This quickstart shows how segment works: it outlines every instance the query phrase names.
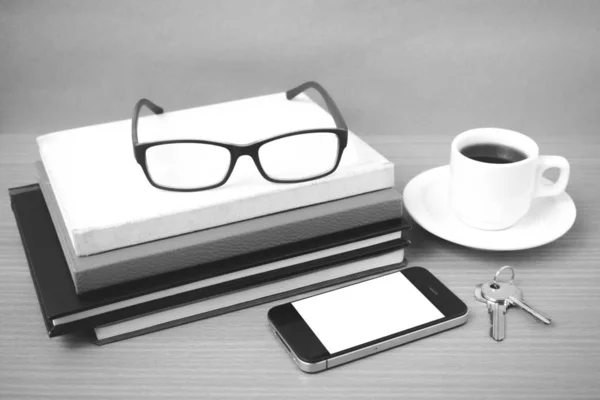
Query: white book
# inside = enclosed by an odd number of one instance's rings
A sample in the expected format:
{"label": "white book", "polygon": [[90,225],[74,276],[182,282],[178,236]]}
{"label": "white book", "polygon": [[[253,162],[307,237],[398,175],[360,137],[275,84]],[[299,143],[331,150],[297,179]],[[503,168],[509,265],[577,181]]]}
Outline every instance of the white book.
{"label": "white book", "polygon": [[[133,156],[131,137],[131,119],[46,134],[37,139],[41,159],[47,172],[76,255],[85,256],[289,210],[387,188],[394,186],[394,165],[351,132],[339,167],[333,174],[318,180],[294,184],[275,184],[265,180],[248,157],[240,158],[229,180],[224,186],[206,191],[182,193],[160,190],[150,185]],[[283,93],[270,95],[144,117],[139,122],[140,143],[173,139],[201,139],[240,144],[246,144],[287,132],[335,126],[332,118],[325,110],[304,95],[288,101]]]}

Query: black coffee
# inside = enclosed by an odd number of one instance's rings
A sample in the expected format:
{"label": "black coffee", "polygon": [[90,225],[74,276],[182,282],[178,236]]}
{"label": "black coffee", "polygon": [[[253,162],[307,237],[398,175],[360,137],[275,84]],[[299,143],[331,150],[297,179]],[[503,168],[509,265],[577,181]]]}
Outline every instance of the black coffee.
{"label": "black coffee", "polygon": [[481,143],[464,147],[461,151],[462,154],[469,158],[480,162],[496,164],[507,164],[521,161],[527,158],[527,155],[522,152],[521,151],[511,147],[498,144],[486,143]]}

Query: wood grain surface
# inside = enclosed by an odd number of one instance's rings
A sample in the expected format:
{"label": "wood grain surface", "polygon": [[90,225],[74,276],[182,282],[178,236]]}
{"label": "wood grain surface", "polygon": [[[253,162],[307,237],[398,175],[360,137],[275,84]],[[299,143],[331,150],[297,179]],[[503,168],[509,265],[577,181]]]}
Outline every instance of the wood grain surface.
{"label": "wood grain surface", "polygon": [[[600,2],[543,2],[469,2],[413,1],[391,2],[234,2],[41,2],[0,0],[0,398],[109,398],[113,399],[234,398],[314,399],[427,398],[462,399],[473,398],[600,399],[600,183]],[[266,314],[270,304],[102,347],[93,346],[87,334],[47,339],[6,189],[35,182],[36,136],[56,130],[127,118],[136,99],[146,96],[174,109],[281,91],[309,78],[319,80],[333,94],[352,129],[396,164],[396,185],[400,191],[417,173],[448,162],[450,139],[460,132],[473,127],[498,126],[522,131],[538,141],[542,154],[563,154],[571,163],[572,173],[568,191],[577,205],[577,222],[563,238],[541,248],[507,253],[476,251],[447,242],[417,227],[409,234],[414,245],[406,251],[412,265],[426,266],[464,300],[470,308],[470,320],[463,327],[313,376],[300,372],[266,328]],[[512,264],[527,301],[552,316],[553,326],[544,326],[518,310],[509,311],[506,341],[497,344],[488,337],[489,321],[485,307],[473,299],[473,286],[492,277],[497,267]]]}

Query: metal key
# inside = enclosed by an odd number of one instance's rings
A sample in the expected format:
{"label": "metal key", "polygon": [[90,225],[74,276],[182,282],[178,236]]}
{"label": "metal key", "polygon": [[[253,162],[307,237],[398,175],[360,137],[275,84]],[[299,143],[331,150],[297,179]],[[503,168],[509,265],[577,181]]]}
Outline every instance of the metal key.
{"label": "metal key", "polygon": [[[490,334],[494,340],[501,341],[505,338],[506,326],[506,312],[511,306],[515,306],[524,310],[545,324],[550,324],[551,320],[547,317],[524,302],[522,293],[514,284],[514,279],[515,273],[512,267],[506,266],[499,269],[493,280],[476,286],[475,291],[475,297],[478,301],[486,303],[491,317],[491,327]],[[499,281],[498,278],[502,271],[509,269],[513,272],[510,281]]]}
{"label": "metal key", "polygon": [[539,311],[533,308],[526,303],[523,298],[522,292],[513,284],[508,283],[513,286],[515,290],[515,294],[509,297],[508,301],[509,301],[511,306],[517,307],[528,313],[538,320],[548,325],[551,324],[551,319],[543,314]]}
{"label": "metal key", "polygon": [[504,340],[506,332],[506,313],[508,309],[508,305],[506,303],[488,302],[488,311],[490,315],[491,323],[490,334],[493,339],[497,341],[501,341]]}
{"label": "metal key", "polygon": [[[498,270],[493,280],[493,284],[490,287],[491,291],[495,292],[497,298],[501,296],[506,296],[510,290],[512,292],[505,301],[508,301],[510,306],[517,306],[545,324],[551,324],[551,319],[527,304],[524,300],[522,292],[518,289],[514,283],[515,272],[513,268],[509,266],[504,266]],[[498,281],[498,277],[503,271],[509,269],[512,271],[511,279],[507,282],[503,281]],[[510,287],[505,289],[499,292],[499,286],[501,283],[504,287],[507,283]],[[493,295],[487,295],[488,293],[487,289],[485,294],[483,295],[491,299]]]}
{"label": "metal key", "polygon": [[[490,331],[490,335],[494,340],[499,341],[504,340],[506,332],[506,313],[510,305],[509,302],[502,298],[505,293],[494,293],[495,297],[492,298],[488,297],[488,292],[492,290],[496,292],[502,287],[494,281],[490,281],[476,286],[475,293],[476,300],[486,303],[490,317],[490,322],[491,326]],[[506,287],[501,291],[505,292],[509,292]],[[499,289],[491,289],[492,287],[497,288]]]}

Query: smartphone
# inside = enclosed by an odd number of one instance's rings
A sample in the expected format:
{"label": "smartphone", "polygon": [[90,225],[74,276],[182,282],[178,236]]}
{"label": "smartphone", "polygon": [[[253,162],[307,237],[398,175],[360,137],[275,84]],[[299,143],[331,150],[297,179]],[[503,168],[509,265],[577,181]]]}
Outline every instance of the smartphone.
{"label": "smartphone", "polygon": [[415,266],[348,286],[271,308],[267,314],[270,328],[302,371],[312,373],[321,371],[462,325],[467,321],[468,307],[431,273],[424,268]]}

